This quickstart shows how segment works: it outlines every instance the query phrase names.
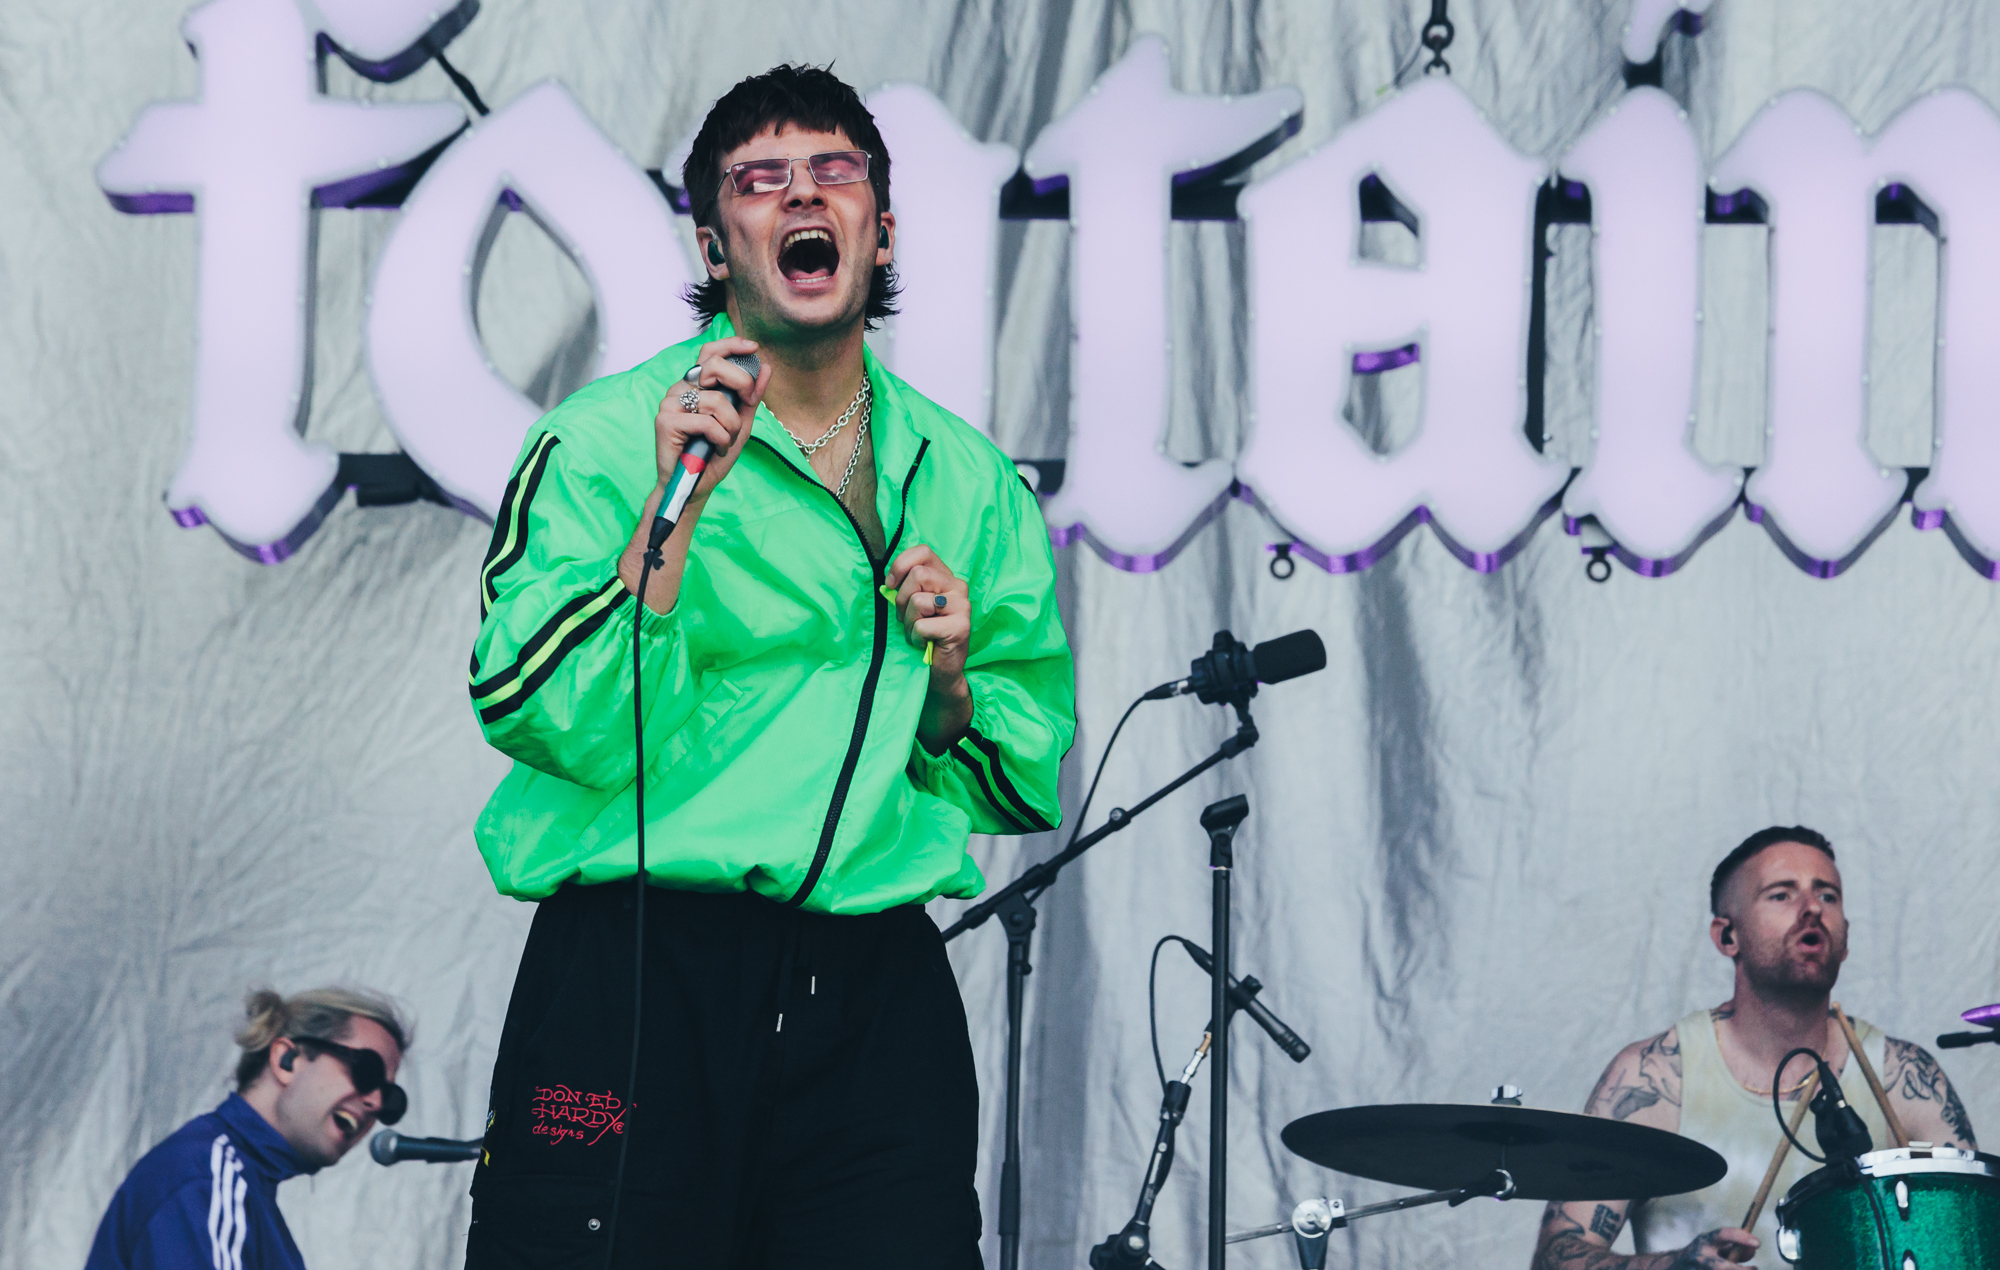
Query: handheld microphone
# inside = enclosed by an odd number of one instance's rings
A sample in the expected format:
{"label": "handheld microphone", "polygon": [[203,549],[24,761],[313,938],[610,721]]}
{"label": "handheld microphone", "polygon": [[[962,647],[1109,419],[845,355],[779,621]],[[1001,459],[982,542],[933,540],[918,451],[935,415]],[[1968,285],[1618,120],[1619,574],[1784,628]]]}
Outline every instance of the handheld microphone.
{"label": "handheld microphone", "polygon": [[[1311,1052],[1310,1046],[1265,1006],[1257,996],[1263,986],[1253,977],[1246,976],[1242,981],[1230,975],[1228,992],[1235,1007],[1246,1012],[1294,1062],[1303,1062]],[[1188,941],[1180,940],[1181,945],[1204,972],[1214,975],[1213,960],[1207,951]]]}
{"label": "handheld microphone", "polygon": [[[648,539],[649,550],[657,550],[668,538],[681,516],[687,501],[698,483],[713,448],[707,438],[695,437],[685,447],[666,492],[661,499]],[[729,356],[726,360],[744,369],[754,380],[761,372],[761,362],[753,352]],[[696,365],[684,377],[684,382],[699,386],[700,367]],[[718,390],[724,392],[740,409],[741,401],[733,389],[718,385]]]}
{"label": "handheld microphone", "polygon": [[1193,693],[1204,703],[1213,704],[1254,696],[1260,684],[1273,684],[1323,669],[1327,663],[1324,645],[1315,631],[1305,629],[1247,648],[1228,631],[1217,632],[1210,652],[1192,662],[1189,676],[1148,690],[1143,699],[1156,700]]}
{"label": "handheld microphone", "polygon": [[403,1161],[440,1162],[460,1162],[478,1160],[484,1139],[459,1140],[407,1137],[385,1128],[370,1141],[369,1153],[378,1163],[386,1167]]}

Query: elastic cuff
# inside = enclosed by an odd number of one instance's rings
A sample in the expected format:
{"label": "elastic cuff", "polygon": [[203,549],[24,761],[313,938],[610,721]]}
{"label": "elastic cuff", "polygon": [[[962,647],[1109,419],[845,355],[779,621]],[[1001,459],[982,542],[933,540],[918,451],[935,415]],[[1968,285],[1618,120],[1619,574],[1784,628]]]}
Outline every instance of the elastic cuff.
{"label": "elastic cuff", "polygon": [[[680,624],[678,604],[671,610],[664,614],[654,611],[635,595],[628,593],[632,601],[640,606],[640,629],[645,639],[652,641],[678,635]],[[625,619],[628,623],[630,619],[627,614]]]}
{"label": "elastic cuff", "polygon": [[912,737],[911,766],[916,769],[913,774],[924,787],[934,792],[941,787],[941,778],[952,764],[951,753],[949,748],[941,755],[932,755],[918,738]]}

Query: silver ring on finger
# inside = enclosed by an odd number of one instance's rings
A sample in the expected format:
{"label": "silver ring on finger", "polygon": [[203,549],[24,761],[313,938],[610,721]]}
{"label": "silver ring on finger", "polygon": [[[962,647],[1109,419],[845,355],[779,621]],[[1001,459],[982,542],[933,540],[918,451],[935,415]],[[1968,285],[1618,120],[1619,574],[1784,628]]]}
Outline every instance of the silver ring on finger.
{"label": "silver ring on finger", "polygon": [[690,388],[685,390],[680,394],[678,399],[682,410],[687,413],[697,413],[699,409],[700,396],[697,390]]}

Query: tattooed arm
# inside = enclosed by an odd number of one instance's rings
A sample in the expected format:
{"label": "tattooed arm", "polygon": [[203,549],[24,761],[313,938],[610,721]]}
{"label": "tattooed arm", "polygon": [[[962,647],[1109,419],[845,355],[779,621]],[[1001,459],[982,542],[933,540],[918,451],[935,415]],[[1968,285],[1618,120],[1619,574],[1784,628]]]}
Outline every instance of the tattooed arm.
{"label": "tattooed arm", "polygon": [[1916,1043],[1886,1037],[1882,1081],[1907,1132],[1914,1141],[1931,1141],[1934,1145],[1977,1150],[1976,1139],[1963,1105],[1934,1057]]}
{"label": "tattooed arm", "polygon": [[[1623,1211],[1615,1212],[1611,1204],[1601,1202],[1594,1205],[1551,1204],[1545,1214],[1533,1270],[1745,1270],[1738,1260],[1747,1262],[1759,1243],[1744,1230],[1720,1229],[1703,1234],[1678,1251],[1626,1256],[1609,1251],[1609,1241],[1623,1224]],[[1595,1209],[1588,1232],[1569,1214],[1586,1206]]]}
{"label": "tattooed arm", "polygon": [[[1609,1251],[1628,1218],[1628,1201],[1551,1202],[1543,1218],[1532,1270],[1712,1270],[1738,1264],[1726,1254],[1739,1249],[1746,1260],[1757,1241],[1738,1229],[1711,1231],[1677,1252],[1626,1256]],[[1677,1030],[1671,1029],[1655,1037],[1625,1047],[1608,1066],[1586,1104],[1585,1113],[1671,1131],[1679,1131],[1682,1078]]]}

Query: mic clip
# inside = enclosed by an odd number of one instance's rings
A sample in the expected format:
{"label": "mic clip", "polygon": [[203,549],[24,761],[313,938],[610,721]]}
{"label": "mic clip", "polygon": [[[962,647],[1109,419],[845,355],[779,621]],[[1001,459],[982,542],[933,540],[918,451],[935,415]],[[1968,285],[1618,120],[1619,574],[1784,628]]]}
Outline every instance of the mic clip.
{"label": "mic clip", "polygon": [[1815,1135],[1822,1152],[1829,1161],[1853,1160],[1873,1149],[1872,1135],[1859,1115],[1846,1101],[1831,1067],[1823,1059],[1819,1059],[1821,1085],[1810,1105],[1815,1117]]}

